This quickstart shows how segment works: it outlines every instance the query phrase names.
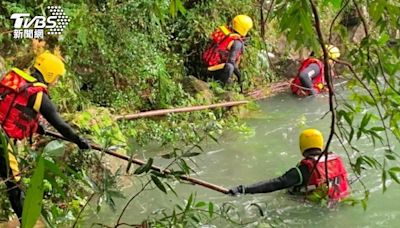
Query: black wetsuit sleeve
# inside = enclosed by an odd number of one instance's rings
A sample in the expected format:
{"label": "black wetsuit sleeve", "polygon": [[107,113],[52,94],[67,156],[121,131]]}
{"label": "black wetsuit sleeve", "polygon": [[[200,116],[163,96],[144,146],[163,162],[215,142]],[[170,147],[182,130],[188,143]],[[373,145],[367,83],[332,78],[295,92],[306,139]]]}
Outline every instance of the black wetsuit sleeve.
{"label": "black wetsuit sleeve", "polygon": [[236,62],[236,58],[240,52],[241,53],[243,50],[243,45],[242,41],[238,40],[234,40],[234,41],[230,49],[229,54],[227,61],[229,63],[235,64]]}
{"label": "black wetsuit sleeve", "polygon": [[246,194],[263,193],[273,192],[274,191],[283,189],[288,188],[299,185],[303,185],[308,182],[309,172],[306,166],[302,165],[298,167],[292,168],[286,172],[286,173],[279,177],[264,181],[248,186],[244,187],[244,191]]}
{"label": "black wetsuit sleeve", "polygon": [[[39,111],[42,116],[60,133],[66,138],[71,141],[75,143],[79,143],[80,142],[80,138],[79,137],[74,131],[61,117],[57,111],[55,106],[52,102],[47,94],[43,93],[42,102]],[[35,96],[30,97],[28,104],[28,105],[33,104],[36,98],[36,94]]]}
{"label": "black wetsuit sleeve", "polygon": [[230,63],[234,65],[234,71],[235,75],[239,78],[239,82],[241,79],[241,75],[240,71],[236,62],[237,59],[235,58],[237,57],[239,53],[243,52],[243,42],[239,40],[235,40],[230,49],[229,55],[228,58],[227,63]]}

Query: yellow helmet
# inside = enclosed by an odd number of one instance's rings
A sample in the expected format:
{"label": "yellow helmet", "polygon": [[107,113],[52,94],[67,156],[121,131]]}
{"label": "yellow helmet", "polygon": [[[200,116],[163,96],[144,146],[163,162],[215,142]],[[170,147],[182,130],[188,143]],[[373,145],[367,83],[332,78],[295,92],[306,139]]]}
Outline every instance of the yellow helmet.
{"label": "yellow helmet", "polygon": [[35,61],[34,66],[42,75],[46,83],[51,84],[55,82],[58,78],[60,76],[64,75],[65,73],[65,66],[63,62],[60,58],[55,55],[50,53],[51,52],[46,51],[38,56]]}
{"label": "yellow helmet", "polygon": [[340,50],[336,47],[332,45],[327,45],[325,46],[328,52],[329,59],[330,58],[334,60],[338,59],[340,56]]}
{"label": "yellow helmet", "polygon": [[233,29],[242,36],[246,36],[246,35],[248,32],[253,26],[253,22],[251,18],[249,16],[245,15],[236,15],[232,21]]}
{"label": "yellow helmet", "polygon": [[305,151],[312,148],[317,148],[321,150],[322,152],[323,146],[323,136],[321,132],[315,129],[306,129],[301,133],[299,138],[300,150],[303,155]]}

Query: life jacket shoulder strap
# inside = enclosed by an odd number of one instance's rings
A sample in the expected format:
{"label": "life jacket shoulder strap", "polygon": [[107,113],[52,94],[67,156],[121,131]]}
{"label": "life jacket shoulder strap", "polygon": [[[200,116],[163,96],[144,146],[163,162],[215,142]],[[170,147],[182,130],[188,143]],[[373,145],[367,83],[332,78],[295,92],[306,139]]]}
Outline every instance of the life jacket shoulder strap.
{"label": "life jacket shoulder strap", "polygon": [[15,72],[17,74],[21,77],[25,79],[27,82],[31,82],[32,83],[37,81],[38,80],[25,72],[17,68],[12,68],[11,71]]}

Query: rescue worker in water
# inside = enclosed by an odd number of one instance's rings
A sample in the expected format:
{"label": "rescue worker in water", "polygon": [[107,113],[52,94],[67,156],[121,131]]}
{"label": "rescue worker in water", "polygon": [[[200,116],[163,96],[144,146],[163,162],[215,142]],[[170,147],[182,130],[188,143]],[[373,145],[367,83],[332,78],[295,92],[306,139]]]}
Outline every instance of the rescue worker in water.
{"label": "rescue worker in water", "polygon": [[[325,158],[324,154],[318,162],[317,161],[318,156],[322,153],[323,145],[323,137],[321,132],[315,129],[306,129],[300,135],[299,143],[300,145],[300,150],[304,158],[300,162],[297,166],[290,169],[284,174],[279,177],[247,186],[239,185],[228,190],[231,195],[243,194],[266,193],[284,189],[289,189],[289,193],[296,194],[303,194],[308,193],[323,186],[326,182],[325,167]],[[329,189],[327,193],[330,200],[335,201],[340,201],[349,195],[350,191],[350,187],[348,182],[346,169],[340,156],[332,152],[328,154],[327,165],[328,169]],[[316,166],[314,170],[312,168]]]}
{"label": "rescue worker in water", "polygon": [[8,196],[13,209],[20,220],[22,216],[23,204],[24,197],[19,182],[21,178],[17,160],[14,154],[14,144],[17,140],[30,139],[34,133],[45,133],[43,128],[38,122],[40,114],[66,138],[77,144],[80,149],[89,149],[90,146],[87,140],[78,136],[73,130],[60,116],[50,98],[48,94],[48,86],[56,83],[59,77],[65,73],[65,67],[63,61],[58,57],[46,51],[35,59],[33,74],[30,75],[19,69],[13,68],[0,79],[0,121],[2,128],[0,133],[6,138],[6,145],[0,145],[0,174],[6,184]]}
{"label": "rescue worker in water", "polygon": [[[324,65],[322,61],[316,58],[310,56],[310,57],[306,59],[302,62],[297,76],[293,80],[290,87],[293,94],[300,96],[316,95],[324,91],[326,83],[325,82],[324,69]],[[334,61],[340,57],[340,52],[338,48],[331,45],[327,45],[326,48],[328,51],[329,60],[329,64],[333,67]]]}
{"label": "rescue worker in water", "polygon": [[243,93],[241,71],[240,73],[239,67],[240,59],[244,51],[244,39],[253,25],[252,19],[246,15],[236,15],[232,21],[232,27],[225,26],[219,26],[217,30],[211,34],[212,42],[203,54],[202,57],[203,62],[207,69],[208,77],[220,82],[224,85],[228,82],[229,78],[234,74],[236,75],[240,84]]}

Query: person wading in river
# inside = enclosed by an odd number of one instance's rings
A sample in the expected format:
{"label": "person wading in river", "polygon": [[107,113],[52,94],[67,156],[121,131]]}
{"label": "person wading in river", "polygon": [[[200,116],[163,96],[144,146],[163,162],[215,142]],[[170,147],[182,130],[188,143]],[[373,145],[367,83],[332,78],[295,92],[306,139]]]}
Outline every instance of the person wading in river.
{"label": "person wading in river", "polygon": [[16,140],[30,139],[34,133],[45,134],[44,129],[38,122],[40,114],[66,138],[78,145],[80,149],[89,149],[90,147],[86,139],[79,137],[65,121],[60,116],[57,111],[48,94],[48,85],[52,85],[56,83],[59,77],[65,73],[65,66],[61,59],[49,52],[45,52],[36,58],[32,75],[30,75],[19,69],[13,68],[0,79],[0,121],[2,128],[1,133],[7,141],[0,146],[0,174],[4,181],[7,187],[7,191],[11,205],[20,220],[21,219],[23,206],[23,194],[19,182],[21,178],[17,160],[13,154]]}
{"label": "person wading in river", "polygon": [[223,26],[219,26],[217,30],[211,34],[212,42],[207,48],[202,57],[208,76],[224,85],[228,82],[231,77],[234,73],[237,77],[241,87],[241,91],[243,93],[241,72],[238,67],[241,56],[244,51],[244,40],[248,32],[253,26],[253,21],[248,15],[237,15],[232,21],[232,28],[225,25]]}
{"label": "person wading in river", "polygon": [[[326,186],[325,162],[325,158],[324,154],[318,162],[317,159],[322,152],[323,146],[323,137],[321,132],[315,129],[307,129],[300,134],[299,141],[301,154],[304,157],[297,166],[290,169],[286,173],[279,177],[247,186],[239,185],[228,190],[231,195],[243,194],[266,193],[284,189],[289,189],[289,193],[296,194],[307,194],[317,189],[323,189],[323,186]],[[331,201],[339,201],[348,196],[350,192],[350,188],[347,177],[347,172],[343,162],[340,156],[334,153],[330,152],[327,160],[329,187],[327,195]]]}
{"label": "person wading in river", "polygon": [[[324,66],[322,61],[316,58],[310,57],[302,62],[297,76],[293,80],[290,87],[293,94],[300,96],[317,95],[325,90],[325,85]],[[340,57],[340,52],[338,48],[331,45],[327,45],[326,47],[328,51],[328,55],[330,59],[329,63],[333,68],[334,61]]]}

